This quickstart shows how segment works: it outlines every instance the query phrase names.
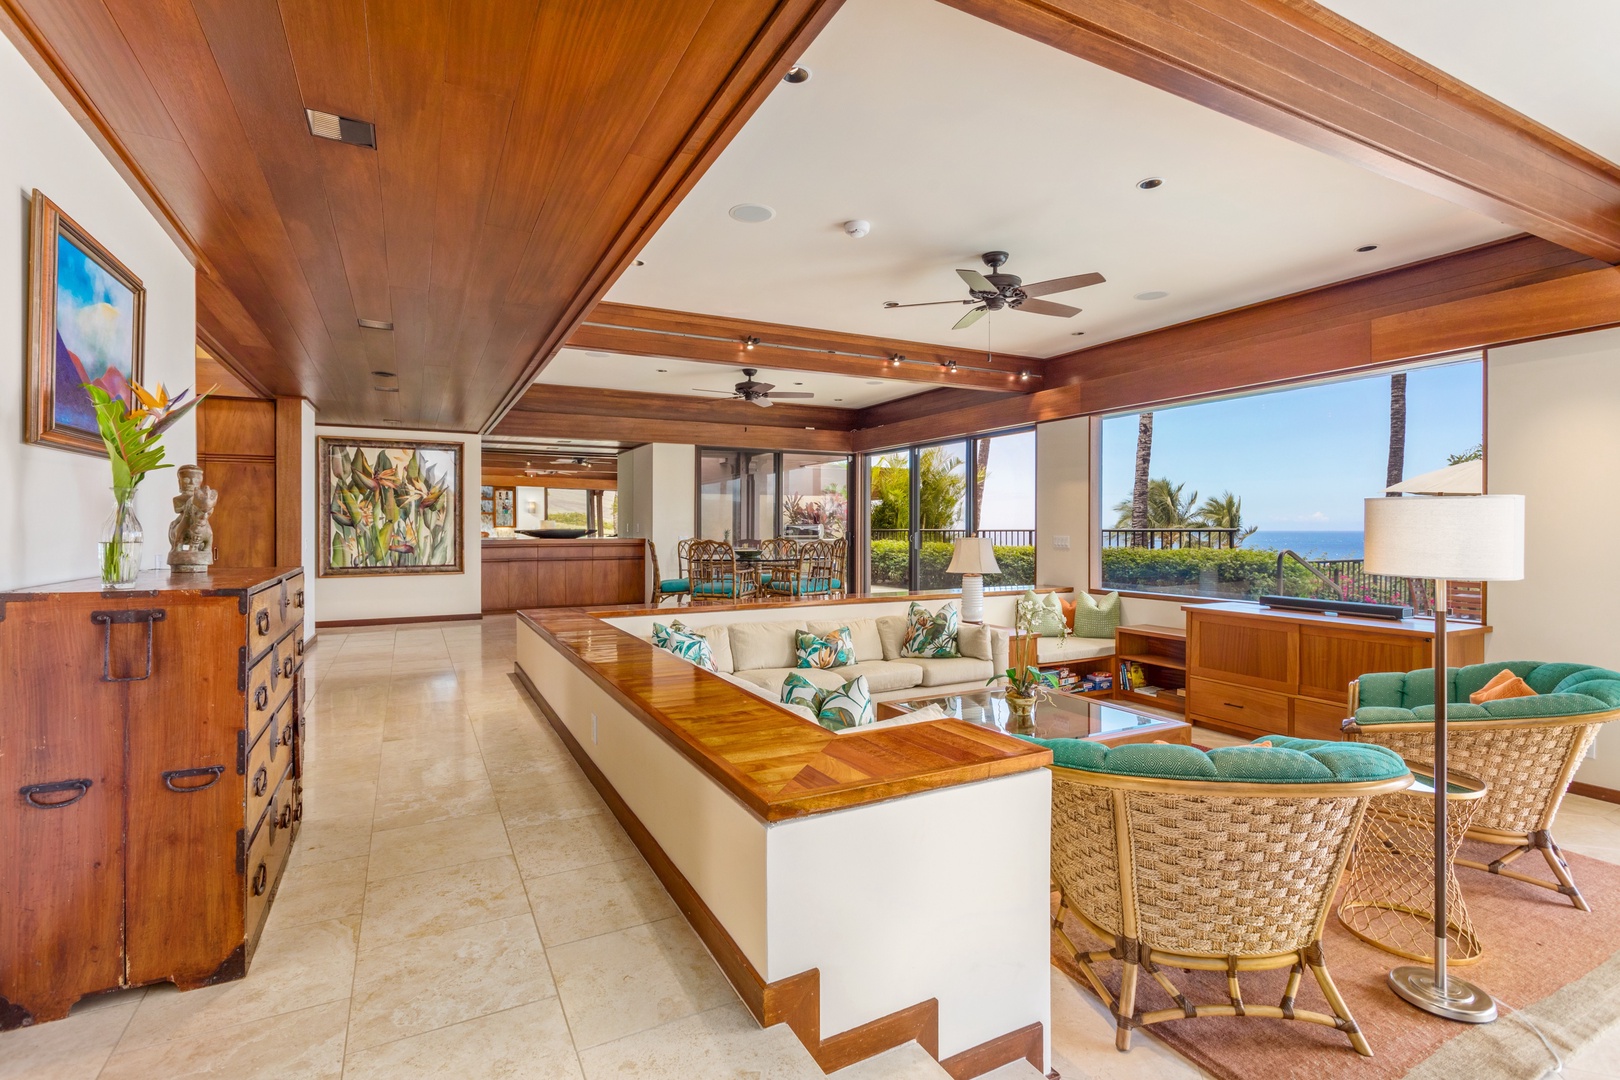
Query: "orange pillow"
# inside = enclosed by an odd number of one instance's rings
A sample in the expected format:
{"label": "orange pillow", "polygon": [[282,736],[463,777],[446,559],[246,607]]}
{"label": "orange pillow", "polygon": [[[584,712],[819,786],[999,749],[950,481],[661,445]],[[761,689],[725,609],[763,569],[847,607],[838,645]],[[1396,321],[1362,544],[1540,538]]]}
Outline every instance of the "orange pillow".
{"label": "orange pillow", "polygon": [[1477,692],[1470,695],[1470,704],[1481,704],[1490,701],[1531,696],[1536,696],[1536,692],[1521,678],[1513,675],[1509,670],[1504,669]]}
{"label": "orange pillow", "polygon": [[1060,596],[1059,601],[1061,607],[1065,624],[1068,630],[1072,632],[1074,628],[1074,623],[1076,606],[1074,602],[1063,600]]}

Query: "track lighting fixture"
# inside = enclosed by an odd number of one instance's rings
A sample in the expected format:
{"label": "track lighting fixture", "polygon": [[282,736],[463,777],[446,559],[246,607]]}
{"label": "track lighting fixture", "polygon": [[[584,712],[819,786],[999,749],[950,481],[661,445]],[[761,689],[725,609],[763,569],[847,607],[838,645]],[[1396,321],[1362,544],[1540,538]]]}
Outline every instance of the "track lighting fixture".
{"label": "track lighting fixture", "polygon": [[760,339],[754,336],[746,336],[742,339],[743,345],[745,350],[752,350],[760,343]]}

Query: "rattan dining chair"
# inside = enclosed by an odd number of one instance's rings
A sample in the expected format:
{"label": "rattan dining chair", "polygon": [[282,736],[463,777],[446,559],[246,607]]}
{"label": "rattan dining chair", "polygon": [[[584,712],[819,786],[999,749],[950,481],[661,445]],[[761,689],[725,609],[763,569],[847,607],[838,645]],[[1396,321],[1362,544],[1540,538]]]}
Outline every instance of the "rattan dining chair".
{"label": "rattan dining chair", "polygon": [[774,595],[798,598],[826,598],[842,592],[842,572],[837,562],[833,542],[822,540],[804,541],[798,545],[798,560],[795,568],[790,574],[777,577],[766,584],[766,590]]}
{"label": "rattan dining chair", "polygon": [[662,579],[660,567],[655,543],[648,538],[647,545],[652,575],[652,604],[658,607],[667,597],[690,597],[691,583],[689,578],[681,577],[670,579]]}
{"label": "rattan dining chair", "polygon": [[797,560],[799,543],[793,539],[785,537],[777,537],[761,542],[759,560],[762,565],[759,570],[759,580],[761,587],[767,586],[775,573],[780,572],[787,561]]}
{"label": "rattan dining chair", "polygon": [[693,602],[728,602],[747,598],[754,594],[757,585],[751,574],[740,573],[735,551],[730,544],[711,540],[694,540],[690,552],[690,570],[691,598]]}

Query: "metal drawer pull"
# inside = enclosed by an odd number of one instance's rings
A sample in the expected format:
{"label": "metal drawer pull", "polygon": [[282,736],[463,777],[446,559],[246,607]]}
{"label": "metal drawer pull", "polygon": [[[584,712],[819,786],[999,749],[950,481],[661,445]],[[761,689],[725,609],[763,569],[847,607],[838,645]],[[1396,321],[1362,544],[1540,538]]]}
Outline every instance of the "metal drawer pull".
{"label": "metal drawer pull", "polygon": [[289,655],[283,658],[282,665],[282,670],[283,676],[289,678],[292,676],[295,664],[294,657]]}
{"label": "metal drawer pull", "polygon": [[[23,786],[18,792],[29,805],[42,809],[49,809],[65,807],[77,802],[85,796],[92,785],[92,780],[84,778]],[[36,796],[68,791],[77,792],[73,796],[62,801],[46,802],[39,801]]]}
{"label": "metal drawer pull", "polygon": [[290,746],[293,738],[293,726],[290,722],[282,730],[280,740],[280,745],[285,746]]}
{"label": "metal drawer pull", "polygon": [[299,588],[296,592],[295,597],[294,606],[300,609],[304,609],[305,600],[304,588]]}
{"label": "metal drawer pull", "polygon": [[302,804],[300,800],[295,806],[292,820],[295,822],[301,821],[302,813]]}
{"label": "metal drawer pull", "polygon": [[1240,710],[1244,708],[1244,705],[1228,702],[1224,702],[1225,707],[1227,707]]}
{"label": "metal drawer pull", "polygon": [[299,657],[303,656],[305,649],[305,644],[304,639],[300,638],[295,641],[295,652]]}
{"label": "metal drawer pull", "polygon": [[265,767],[261,766],[255,774],[252,786],[252,792],[255,797],[263,795],[267,788],[268,784],[268,775]]}
{"label": "metal drawer pull", "polygon": [[273,718],[271,722],[268,738],[268,748],[270,760],[274,762],[276,758],[276,753],[278,746],[282,745],[282,739],[277,725],[277,721]]}
{"label": "metal drawer pull", "polygon": [[268,875],[266,862],[261,861],[256,870],[253,878],[251,887],[253,896],[260,896],[266,891]]}
{"label": "metal drawer pull", "polygon": [[[216,765],[180,770],[170,770],[162,773],[162,779],[168,790],[183,793],[203,791],[217,783],[224,770],[224,766]],[[204,776],[210,777],[207,782],[197,785],[178,786],[175,782],[177,780]]]}
{"label": "metal drawer pull", "polygon": [[254,700],[256,711],[263,711],[267,708],[269,693],[267,687],[261,685],[255,688],[254,696]]}
{"label": "metal drawer pull", "polygon": [[260,609],[256,616],[256,623],[259,635],[265,635],[269,633],[270,625],[270,615],[268,609]]}
{"label": "metal drawer pull", "polygon": [[[91,622],[104,626],[103,670],[102,681],[115,683],[146,680],[152,675],[154,623],[166,619],[166,611],[162,609],[134,609],[110,611],[91,611]],[[146,630],[146,661],[144,673],[136,676],[114,677],[111,673],[111,629],[114,624],[129,624],[138,622],[144,623]]]}
{"label": "metal drawer pull", "polygon": [[279,827],[283,829],[289,828],[294,819],[293,814],[293,807],[289,804],[282,809],[279,819]]}

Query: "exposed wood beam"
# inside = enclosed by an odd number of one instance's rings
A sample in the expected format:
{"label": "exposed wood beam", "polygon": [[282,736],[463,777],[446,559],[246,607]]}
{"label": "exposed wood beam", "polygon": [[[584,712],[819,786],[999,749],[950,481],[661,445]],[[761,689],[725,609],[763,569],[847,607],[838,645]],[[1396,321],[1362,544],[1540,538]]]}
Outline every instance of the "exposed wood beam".
{"label": "exposed wood beam", "polygon": [[[1041,386],[1042,360],[1030,357],[999,354],[991,364],[984,353],[974,350],[724,317],[679,312],[603,302],[596,307],[568,341],[571,347],[640,356],[686,359],[737,368],[748,366],[833,373],[987,391],[1028,392]],[[752,350],[742,347],[746,336],[760,339]],[[889,359],[897,353],[907,359],[897,366]],[[1020,372],[1029,372],[1030,379],[1020,379]],[[943,366],[955,362],[954,372]]]}
{"label": "exposed wood beam", "polygon": [[1120,73],[1457,203],[1607,263],[1620,262],[1620,174],[1613,165],[1308,0],[1068,0],[941,0],[957,8]]}
{"label": "exposed wood beam", "polygon": [[985,392],[949,388],[933,390],[896,399],[858,410],[854,427],[858,429],[871,428],[919,417],[937,415],[965,407],[981,405],[990,401],[1027,396],[1021,393],[991,394]]}
{"label": "exposed wood beam", "polygon": [[1083,412],[1082,386],[1068,385],[1010,398],[1003,398],[941,414],[917,417],[855,432],[852,446],[856,452],[870,452],[924,441],[955,437],[1075,416]]}
{"label": "exposed wood beam", "polygon": [[[756,449],[848,451],[851,445],[850,431],[701,422],[649,418],[593,416],[588,426],[591,437],[637,443],[662,442]],[[496,433],[501,436],[546,438],[579,436],[583,426],[579,414],[542,412],[516,408],[503,419]]]}
{"label": "exposed wood beam", "polygon": [[1447,353],[1484,345],[1496,345],[1620,324],[1620,268],[1608,268],[1372,320],[1370,348],[1375,362]]}
{"label": "exposed wood beam", "polygon": [[[558,414],[700,421],[714,423],[847,430],[857,427],[855,410],[826,406],[778,403],[766,408],[733,398],[647,393],[615,389],[589,388],[540,384],[531,387],[513,411],[531,410]],[[491,435],[498,436],[510,434],[502,424]]]}
{"label": "exposed wood beam", "polygon": [[596,478],[580,476],[556,475],[534,476],[519,472],[513,473],[485,470],[481,472],[482,484],[488,486],[527,487],[540,487],[556,489],[595,490],[617,490],[616,475]]}

